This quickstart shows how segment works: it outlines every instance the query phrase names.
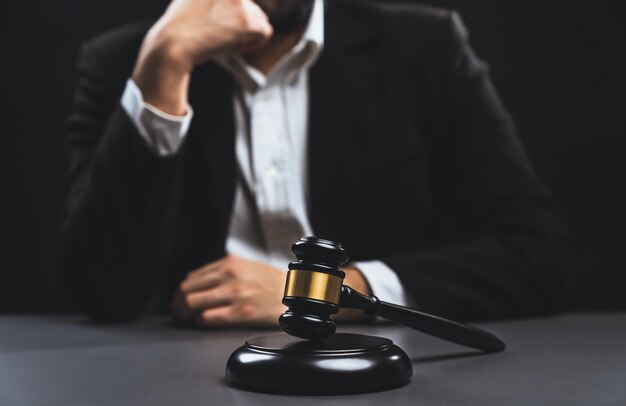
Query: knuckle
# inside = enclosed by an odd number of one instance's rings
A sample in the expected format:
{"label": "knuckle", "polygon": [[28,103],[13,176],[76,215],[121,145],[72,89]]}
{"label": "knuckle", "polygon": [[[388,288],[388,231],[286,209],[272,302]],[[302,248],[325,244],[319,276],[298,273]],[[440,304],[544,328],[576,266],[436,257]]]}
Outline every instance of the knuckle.
{"label": "knuckle", "polygon": [[240,306],[239,311],[240,316],[245,319],[249,319],[253,317],[256,311],[256,307],[251,304],[244,304]]}
{"label": "knuckle", "polygon": [[236,278],[238,275],[237,267],[231,265],[224,269],[225,276],[233,278]]}
{"label": "knuckle", "polygon": [[239,7],[236,14],[236,20],[237,24],[244,28],[249,28],[251,24],[252,21],[250,16],[248,12],[246,11],[244,7]]}
{"label": "knuckle", "polygon": [[231,287],[231,291],[232,295],[236,297],[240,297],[244,292],[244,288],[241,283],[233,283]]}
{"label": "knuckle", "polygon": [[186,294],[188,295],[184,295],[183,300],[183,304],[188,308],[193,308],[197,303],[196,295],[190,294]]}

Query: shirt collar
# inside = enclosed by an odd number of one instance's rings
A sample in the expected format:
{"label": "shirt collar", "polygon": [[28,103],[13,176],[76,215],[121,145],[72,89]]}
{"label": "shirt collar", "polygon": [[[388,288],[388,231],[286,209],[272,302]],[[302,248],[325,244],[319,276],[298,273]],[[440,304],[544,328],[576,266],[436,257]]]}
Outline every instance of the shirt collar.
{"label": "shirt collar", "polygon": [[255,91],[267,85],[269,79],[276,75],[284,78],[288,81],[296,80],[299,73],[309,68],[317,59],[323,50],[324,42],[324,0],[314,0],[313,9],[306,28],[300,41],[286,54],[281,59],[267,76],[249,64],[239,54],[227,53],[218,56],[214,59],[232,74],[244,89],[248,91]]}
{"label": "shirt collar", "polygon": [[310,43],[315,44],[318,48],[322,48],[324,44],[324,8],[325,10],[324,0],[315,0],[315,2],[307,28],[303,36],[303,40],[307,41]]}

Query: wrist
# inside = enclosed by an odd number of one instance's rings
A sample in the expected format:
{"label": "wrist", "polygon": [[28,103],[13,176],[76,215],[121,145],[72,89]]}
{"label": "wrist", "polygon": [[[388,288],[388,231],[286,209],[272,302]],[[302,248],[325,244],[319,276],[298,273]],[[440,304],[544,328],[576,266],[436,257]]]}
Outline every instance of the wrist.
{"label": "wrist", "polygon": [[367,280],[361,272],[358,269],[351,267],[341,269],[346,273],[344,284],[349,286],[358,292],[363,294],[370,295],[372,292]]}
{"label": "wrist", "polygon": [[[358,269],[350,267],[341,269],[345,272],[346,276],[343,283],[360,293],[368,295],[371,295],[371,290],[367,281],[363,275]],[[347,309],[343,308],[338,313],[333,316],[333,320],[341,322],[346,321],[362,321],[367,320],[367,316],[362,311],[354,309]]]}
{"label": "wrist", "polygon": [[168,114],[181,116],[186,114],[188,102],[188,88],[193,65],[181,55],[174,45],[170,45],[171,41],[160,40],[151,38],[149,34],[146,38],[133,72],[132,78],[141,91],[145,102]]}

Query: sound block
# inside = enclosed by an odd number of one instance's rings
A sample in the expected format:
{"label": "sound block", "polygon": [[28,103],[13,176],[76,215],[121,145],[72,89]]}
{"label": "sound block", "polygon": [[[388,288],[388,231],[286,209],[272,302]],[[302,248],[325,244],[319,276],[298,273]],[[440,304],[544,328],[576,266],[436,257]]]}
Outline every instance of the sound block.
{"label": "sound block", "polygon": [[388,339],[378,337],[354,334],[335,334],[323,341],[313,341],[296,338],[286,334],[252,338],[230,356],[226,368],[226,377],[230,384],[243,389],[261,392],[289,394],[349,394],[379,391],[400,386],[409,382],[413,374],[411,361],[405,352]]}

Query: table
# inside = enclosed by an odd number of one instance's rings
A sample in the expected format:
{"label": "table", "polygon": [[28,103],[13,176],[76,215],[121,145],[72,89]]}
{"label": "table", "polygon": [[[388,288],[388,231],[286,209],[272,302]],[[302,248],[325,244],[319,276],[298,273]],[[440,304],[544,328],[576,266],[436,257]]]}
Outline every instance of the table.
{"label": "table", "polygon": [[575,314],[558,317],[479,324],[507,341],[508,350],[502,354],[481,355],[398,326],[388,325],[360,326],[341,326],[341,330],[389,337],[402,347],[413,360],[414,376],[410,385],[384,392],[344,396],[292,397],[248,392],[229,387],[223,380],[225,363],[229,355],[247,338],[269,332],[245,330],[200,331],[173,327],[164,318],[150,318],[134,323],[118,325],[100,325],[92,323],[79,316],[0,316],[0,406],[71,405],[309,405],[396,405],[626,405],[626,314]]}

